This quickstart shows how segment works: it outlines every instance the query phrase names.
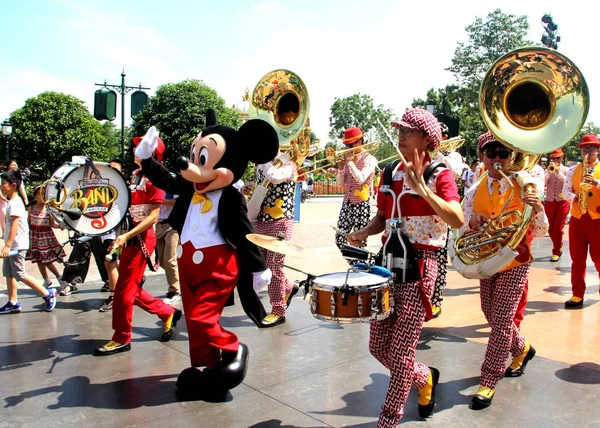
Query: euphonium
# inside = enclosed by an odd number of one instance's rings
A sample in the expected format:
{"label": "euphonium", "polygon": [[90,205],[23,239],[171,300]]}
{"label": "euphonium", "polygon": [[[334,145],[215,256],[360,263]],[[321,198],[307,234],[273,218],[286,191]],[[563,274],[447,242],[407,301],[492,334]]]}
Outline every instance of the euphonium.
{"label": "euphonium", "polygon": [[[532,184],[531,176],[525,171],[534,166],[540,155],[562,147],[575,137],[585,122],[589,107],[589,93],[584,77],[574,63],[554,50],[537,47],[516,49],[497,60],[488,71],[482,83],[480,93],[480,109],[485,125],[498,140],[515,151],[509,169],[523,190]],[[458,237],[459,230],[455,230],[453,236],[454,243],[450,247],[450,256],[457,271],[467,278],[489,278],[511,262],[517,255],[516,248],[523,238],[529,226],[532,210],[531,206],[525,205],[523,213],[505,212],[507,202],[498,216],[490,220],[482,230],[475,230]]]}
{"label": "euphonium", "polygon": [[588,168],[588,156],[586,153],[584,160],[582,164],[582,168],[580,186],[578,194],[578,203],[579,209],[582,215],[587,213],[588,207],[588,196],[589,192],[592,187],[592,185],[583,182],[583,180]]}

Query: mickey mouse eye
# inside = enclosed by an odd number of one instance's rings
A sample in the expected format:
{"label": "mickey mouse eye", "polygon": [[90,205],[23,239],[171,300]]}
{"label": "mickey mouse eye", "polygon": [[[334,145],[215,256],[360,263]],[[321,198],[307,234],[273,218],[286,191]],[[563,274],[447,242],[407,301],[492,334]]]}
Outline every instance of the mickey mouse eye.
{"label": "mickey mouse eye", "polygon": [[195,144],[193,145],[192,145],[190,153],[190,162],[193,163],[195,162],[196,150]]}
{"label": "mickey mouse eye", "polygon": [[209,156],[209,152],[207,147],[203,147],[200,151],[199,156],[199,163],[201,166],[205,166],[207,164]]}

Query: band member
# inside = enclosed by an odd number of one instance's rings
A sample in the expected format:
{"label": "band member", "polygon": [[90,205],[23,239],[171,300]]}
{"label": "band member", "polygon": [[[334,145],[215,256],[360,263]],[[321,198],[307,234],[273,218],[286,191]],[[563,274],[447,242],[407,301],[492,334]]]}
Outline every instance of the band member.
{"label": "band member", "polygon": [[[438,168],[425,182],[424,175],[430,162],[428,149],[437,147],[441,139],[440,125],[431,113],[421,109],[411,109],[404,113],[401,120],[391,124],[399,130],[399,149],[406,159],[407,164],[388,165],[383,174],[383,184],[388,185],[400,200],[400,221],[401,233],[408,238],[418,258],[417,274],[423,279],[417,281],[402,283],[400,276],[395,277],[392,285],[393,305],[392,314],[384,320],[372,322],[370,326],[369,350],[390,372],[390,383],[379,419],[379,427],[395,427],[404,413],[404,407],[412,384],[419,390],[419,414],[425,418],[432,413],[435,402],[435,389],[439,379],[439,371],[415,361],[415,351],[424,320],[431,317],[430,303],[438,268],[434,251],[446,245],[448,226],[459,228],[464,222],[458,191],[453,174],[448,168]],[[371,235],[385,232],[383,239],[385,243],[390,232],[392,209],[396,204],[393,196],[380,188],[377,201],[377,213],[367,226],[348,235],[349,244],[357,245]],[[391,184],[385,182],[387,175],[391,176]],[[387,168],[393,168],[390,174],[386,174]]]}
{"label": "band member", "polygon": [[[288,152],[276,158],[284,163],[276,168],[274,161],[257,166],[257,178],[258,182],[270,181],[266,195],[262,203],[255,227],[256,233],[276,237],[282,236],[284,240],[291,240],[294,221],[294,198],[295,182],[298,176],[296,163],[291,159]],[[272,308],[271,313],[262,320],[263,327],[272,327],[285,322],[286,309],[294,295],[298,292],[298,286],[287,279],[283,271],[283,265],[285,261],[285,255],[261,248],[264,257],[268,268],[272,270],[272,279],[268,286],[269,297]]]}
{"label": "band member", "polygon": [[554,171],[550,173],[550,166],[545,176],[545,210],[549,223],[549,234],[553,244],[551,261],[557,262],[562,254],[563,231],[570,206],[570,202],[563,198],[563,189],[565,182],[568,169],[563,163],[564,155],[563,151],[559,148],[551,153],[549,157],[551,162],[554,166]]}
{"label": "band member", "polygon": [[[571,282],[573,295],[565,304],[565,308],[575,308],[582,307],[586,286],[585,279],[588,250],[597,271],[600,272],[600,169],[598,165],[598,153],[600,149],[600,144],[596,135],[584,135],[579,146],[583,161],[568,170],[562,193],[565,200],[572,201],[571,216],[569,227],[569,249],[572,262],[571,269]],[[588,191],[582,191],[582,185],[586,186]]]}
{"label": "band member", "polygon": [[[113,325],[114,333],[111,341],[93,351],[96,356],[110,355],[120,352],[129,351],[131,347],[132,317],[134,304],[148,312],[156,315],[164,322],[164,331],[160,340],[166,342],[170,340],[182,312],[173,308],[143,289],[144,275],[148,260],[154,249],[156,240],[153,226],[156,223],[165,192],[154,186],[139,170],[133,172],[131,205],[129,211],[131,222],[130,230],[115,238],[112,249],[122,248],[119,266],[119,273],[113,301]],[[154,154],[160,162],[165,148],[161,141]],[[137,137],[132,140],[137,146],[143,138]],[[136,157],[135,161],[139,166],[142,160]]]}
{"label": "band member", "polygon": [[[542,236],[547,232],[548,224],[537,189],[531,189],[523,196],[515,178],[510,178],[515,188],[512,193],[509,185],[495,166],[499,166],[506,173],[509,166],[512,150],[504,146],[489,131],[479,137],[479,149],[488,175],[469,189],[463,201],[464,214],[467,220],[461,232],[482,227],[485,222],[499,214],[504,204],[512,194],[512,199],[507,208],[509,210],[516,209],[523,212],[524,203],[533,207],[532,219],[527,234],[517,248],[519,255],[510,263],[490,278],[480,280],[481,308],[491,328],[491,332],[481,370],[480,387],[473,399],[473,409],[481,409],[489,406],[494,396],[497,382],[504,376],[517,377],[522,375],[528,362],[535,356],[535,350],[520,333],[514,322],[514,316],[528,278],[532,257],[530,245],[532,239],[531,235]],[[506,368],[509,353],[514,356],[510,367]]]}
{"label": "band member", "polygon": [[[343,203],[338,220],[336,235],[336,244],[341,250],[347,242],[346,235],[351,232],[365,227],[368,223],[370,214],[369,193],[377,164],[375,157],[363,150],[363,133],[359,127],[353,127],[345,130],[343,143],[352,150],[338,165],[339,169],[337,176],[337,183],[345,187]],[[359,247],[366,247],[366,239],[359,243]]]}

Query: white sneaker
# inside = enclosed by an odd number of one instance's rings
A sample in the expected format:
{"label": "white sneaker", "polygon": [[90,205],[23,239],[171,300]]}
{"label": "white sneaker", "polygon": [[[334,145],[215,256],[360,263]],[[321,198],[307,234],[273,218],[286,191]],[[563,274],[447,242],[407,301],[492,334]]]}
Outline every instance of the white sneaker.
{"label": "white sneaker", "polygon": [[181,295],[179,294],[172,293],[168,293],[166,298],[162,300],[164,301],[163,302],[169,305],[174,305],[179,303],[180,301],[181,303]]}

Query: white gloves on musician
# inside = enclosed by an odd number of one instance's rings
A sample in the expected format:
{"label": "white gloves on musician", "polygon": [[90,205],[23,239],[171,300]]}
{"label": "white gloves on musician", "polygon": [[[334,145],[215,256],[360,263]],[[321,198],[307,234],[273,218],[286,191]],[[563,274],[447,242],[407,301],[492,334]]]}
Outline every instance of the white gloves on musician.
{"label": "white gloves on musician", "polygon": [[155,127],[151,126],[135,150],[135,156],[141,159],[147,159],[151,157],[158,146],[158,139],[159,133]]}
{"label": "white gloves on musician", "polygon": [[272,278],[272,272],[268,267],[265,271],[259,272],[255,272],[251,275],[253,275],[253,287],[255,291],[259,291],[265,287],[270,283]]}

